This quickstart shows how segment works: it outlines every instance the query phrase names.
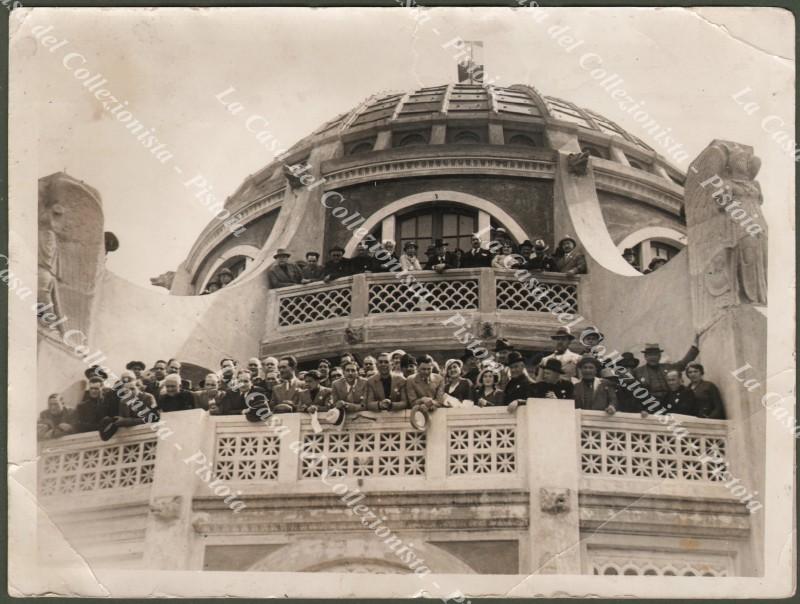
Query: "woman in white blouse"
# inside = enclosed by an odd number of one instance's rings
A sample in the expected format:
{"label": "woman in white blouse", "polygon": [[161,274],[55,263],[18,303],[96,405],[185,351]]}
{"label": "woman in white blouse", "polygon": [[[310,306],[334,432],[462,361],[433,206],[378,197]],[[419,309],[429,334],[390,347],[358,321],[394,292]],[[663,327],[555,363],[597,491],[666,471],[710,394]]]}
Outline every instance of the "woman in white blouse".
{"label": "woman in white blouse", "polygon": [[417,245],[412,242],[407,242],[404,246],[403,254],[400,257],[400,263],[403,271],[421,271],[422,269],[419,259],[417,256]]}
{"label": "woman in white blouse", "polygon": [[492,267],[496,269],[507,269],[512,267],[512,264],[515,260],[511,243],[505,241],[502,246],[502,251],[493,258],[492,263]]}

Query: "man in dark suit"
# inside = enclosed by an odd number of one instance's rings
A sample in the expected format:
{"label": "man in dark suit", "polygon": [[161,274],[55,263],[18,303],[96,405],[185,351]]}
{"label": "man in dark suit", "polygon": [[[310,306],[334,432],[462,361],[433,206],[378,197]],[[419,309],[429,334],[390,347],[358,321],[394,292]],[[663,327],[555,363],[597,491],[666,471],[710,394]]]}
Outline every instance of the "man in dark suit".
{"label": "man in dark suit", "polygon": [[540,272],[557,272],[558,270],[556,261],[551,254],[548,253],[546,243],[541,239],[537,239],[534,243],[533,250],[526,258],[526,267],[529,271]]}
{"label": "man in dark suit", "polygon": [[88,387],[81,401],[77,406],[75,410],[75,422],[74,427],[78,433],[98,431],[102,419],[110,415],[104,390],[104,380],[99,377],[90,377]]}
{"label": "man in dark suit", "polygon": [[192,409],[195,408],[194,398],[191,392],[182,388],[180,376],[176,374],[170,374],[165,378],[163,383],[164,393],[159,395],[156,399],[159,408],[164,412],[169,412]]}
{"label": "man in dark suit", "polygon": [[576,365],[580,376],[580,381],[574,385],[573,394],[576,409],[593,410],[605,410],[610,416],[616,412],[616,395],[614,386],[598,376],[602,364],[592,355],[584,355]]}
{"label": "man in dark suit", "polygon": [[668,389],[668,391],[659,399],[664,413],[698,416],[696,401],[693,392],[682,383],[681,373],[677,370],[669,370],[665,377]]}
{"label": "man in dark suit", "polygon": [[674,370],[681,372],[686,368],[687,364],[695,360],[699,353],[699,337],[696,336],[690,349],[682,359],[674,363],[661,363],[661,355],[664,351],[658,344],[654,343],[645,345],[643,352],[646,364],[634,370],[633,375],[649,392],[655,399],[660,400],[667,394],[668,388],[666,380],[667,371]]}
{"label": "man in dark suit", "polygon": [[508,406],[511,413],[520,405],[526,404],[528,398],[534,396],[533,391],[534,384],[527,373],[524,358],[518,351],[512,351],[507,356],[506,363],[509,369],[510,377],[505,387],[503,404]]}
{"label": "man in dark suit", "polygon": [[389,353],[382,353],[378,356],[377,363],[378,372],[367,379],[367,409],[371,411],[391,411],[404,409],[408,408],[405,388],[406,380],[402,375],[391,372],[391,358]]}
{"label": "man in dark suit", "polygon": [[480,239],[477,235],[473,235],[471,242],[471,249],[464,253],[461,259],[461,266],[465,268],[473,268],[490,267],[492,260],[492,253],[482,247],[482,243]]}
{"label": "man in dark suit", "polygon": [[214,414],[231,415],[239,415],[244,414],[254,409],[264,408],[268,408],[268,403],[266,394],[263,390],[252,385],[252,377],[249,371],[244,369],[237,372],[236,377],[238,388],[237,390],[228,390],[223,397],[217,406],[219,410]]}
{"label": "man in dark suit", "polygon": [[306,252],[306,262],[301,269],[301,283],[309,283],[323,280],[324,275],[324,268],[318,263],[319,257],[319,253],[312,251]]}
{"label": "man in dark suit", "polygon": [[280,247],[274,255],[275,262],[268,268],[266,272],[270,289],[276,289],[299,284],[303,278],[300,269],[296,266],[287,262],[291,254],[286,250]]}
{"label": "man in dark suit", "polygon": [[356,255],[348,261],[351,274],[356,274],[380,272],[383,270],[378,261],[370,255],[369,249],[366,243],[362,242],[357,245]]}
{"label": "man in dark suit", "polygon": [[546,398],[569,399],[573,398],[573,385],[570,381],[562,379],[563,372],[562,363],[558,359],[552,358],[545,358],[541,366],[542,372],[542,381],[535,383],[533,389],[533,397],[538,398]]}
{"label": "man in dark suit", "polygon": [[329,251],[329,260],[325,263],[323,280],[326,282],[350,275],[350,271],[348,261],[343,258],[345,250],[338,246],[334,246]]}
{"label": "man in dark suit", "polygon": [[306,388],[302,390],[297,391],[295,400],[299,412],[327,411],[331,406],[331,389],[320,385],[321,377],[317,370],[311,370],[305,373],[304,379]]}
{"label": "man in dark suit", "polygon": [[448,243],[441,239],[435,240],[433,253],[428,256],[428,260],[425,266],[425,270],[434,270],[440,273],[449,268],[457,268],[457,262],[453,255],[447,252],[446,249]]}

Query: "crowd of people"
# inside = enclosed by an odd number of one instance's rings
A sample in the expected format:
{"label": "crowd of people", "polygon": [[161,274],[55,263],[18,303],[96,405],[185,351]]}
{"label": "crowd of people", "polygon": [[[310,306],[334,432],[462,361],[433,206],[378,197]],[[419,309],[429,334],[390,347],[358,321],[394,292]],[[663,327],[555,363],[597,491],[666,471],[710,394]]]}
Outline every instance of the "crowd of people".
{"label": "crowd of people", "polygon": [[300,371],[294,356],[251,358],[244,367],[232,358],[223,359],[217,372],[207,374],[196,387],[181,375],[181,363],[175,359],[156,361],[148,371],[142,361],[131,361],[117,378],[96,364],[85,371],[86,389],[75,410],[65,406],[61,394],[51,394],[37,424],[40,439],[56,438],[66,434],[98,431],[105,441],[120,428],[160,421],[162,414],[202,408],[212,415],[244,415],[249,421],[260,422],[278,413],[310,413],[320,423],[340,424],[352,414],[366,414],[376,420],[380,413],[410,409],[412,425],[423,430],[430,413],[441,407],[504,407],[511,413],[532,398],[571,399],[577,409],[650,415],[679,414],[714,419],[726,419],[719,388],[704,379],[704,366],[694,362],[699,353],[697,340],[682,359],[674,363],[661,363],[662,350],[658,344],[648,344],[643,348],[644,365],[629,351],[610,361],[597,353],[603,334],[593,327],[586,328],[577,340],[565,326],[552,334],[553,350],[526,356],[503,338],[497,340],[493,357],[479,361],[468,349],[460,358],[449,358],[441,365],[429,354],[414,355],[401,349],[360,358],[345,352],[335,363],[322,358],[315,368]]}
{"label": "crowd of people", "polygon": [[401,254],[397,257],[395,241],[388,240],[371,247],[364,243],[358,244],[354,257],[344,258],[345,250],[337,245],[328,250],[328,259],[324,264],[320,264],[320,254],[315,251],[306,251],[305,260],[290,262],[291,253],[284,249],[278,249],[274,255],[275,262],[267,269],[268,282],[272,289],[319,281],[326,282],[356,274],[401,271],[409,272],[431,270],[441,273],[448,269],[491,267],[501,269],[525,269],[535,272],[545,271],[572,274],[581,274],[586,272],[585,256],[579,252],[575,240],[570,237],[563,238],[553,253],[543,239],[527,240],[517,246],[507,238],[497,238],[485,246],[477,234],[472,236],[470,250],[448,250],[448,242],[443,239],[436,239],[426,251],[424,261],[419,256],[417,243],[410,241],[405,243]]}

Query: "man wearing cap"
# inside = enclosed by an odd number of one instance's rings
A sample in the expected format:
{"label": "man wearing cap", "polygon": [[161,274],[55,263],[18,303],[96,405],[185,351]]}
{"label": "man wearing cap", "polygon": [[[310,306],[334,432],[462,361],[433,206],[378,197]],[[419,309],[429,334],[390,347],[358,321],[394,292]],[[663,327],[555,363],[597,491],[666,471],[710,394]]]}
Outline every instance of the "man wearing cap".
{"label": "man wearing cap", "polygon": [[381,353],[377,359],[377,373],[367,379],[367,410],[372,411],[388,411],[399,410],[407,408],[406,391],[406,380],[403,376],[392,372],[391,358],[389,353]]}
{"label": "man wearing cap", "polygon": [[224,288],[234,280],[234,276],[231,270],[227,268],[224,268],[218,272],[217,279],[221,288]]}
{"label": "man wearing cap", "polygon": [[417,252],[417,244],[413,242],[406,242],[404,246],[403,252],[400,257],[400,266],[404,272],[421,271],[422,269]]}
{"label": "man wearing cap", "polygon": [[492,262],[492,253],[482,247],[482,243],[480,239],[477,235],[473,235],[471,241],[471,249],[464,253],[461,259],[461,266],[465,268],[475,268],[490,267]]}
{"label": "man wearing cap", "polygon": [[310,251],[306,253],[306,262],[301,269],[301,283],[305,284],[322,280],[324,276],[324,268],[319,263],[319,253],[314,251]]}
{"label": "man wearing cap", "polygon": [[565,237],[559,243],[556,255],[556,259],[559,272],[570,274],[586,274],[587,268],[584,255],[578,252],[577,245],[574,239],[570,237]]}
{"label": "man wearing cap", "polygon": [[298,267],[288,262],[290,254],[287,250],[280,248],[275,252],[274,256],[275,262],[266,270],[268,282],[270,289],[275,289],[295,285],[300,283],[302,279],[302,275]]}
{"label": "man wearing cap", "polygon": [[508,366],[509,378],[505,386],[504,391],[503,405],[509,406],[511,412],[519,405],[524,405],[529,397],[534,396],[533,391],[534,384],[528,375],[526,370],[524,358],[518,351],[510,351],[505,359]]}
{"label": "man wearing cap", "polygon": [[633,373],[634,377],[649,391],[650,395],[661,401],[668,391],[666,373],[671,370],[684,371],[687,364],[695,360],[699,353],[699,337],[695,336],[694,342],[684,357],[675,363],[661,363],[661,354],[664,352],[657,343],[647,343],[642,351],[645,359],[645,365],[635,369]]}
{"label": "man wearing cap", "polygon": [[574,385],[573,394],[576,409],[591,410],[604,410],[610,415],[616,413],[616,396],[614,386],[598,376],[602,364],[593,355],[585,355],[578,361],[577,368],[580,374],[580,380]]}
{"label": "man wearing cap", "polygon": [[434,249],[432,254],[428,256],[428,260],[425,266],[425,270],[434,270],[440,273],[449,268],[456,268],[457,266],[455,259],[446,249],[448,243],[442,239],[436,239],[434,245]]}
{"label": "man wearing cap", "polygon": [[356,251],[356,255],[348,261],[351,274],[357,274],[381,272],[382,268],[377,260],[370,255],[368,245],[362,241],[357,246]]}
{"label": "man wearing cap", "polygon": [[548,253],[548,247],[544,240],[538,238],[534,243],[532,252],[527,258],[527,263],[525,268],[534,272],[557,272],[558,269],[556,261],[551,254]]}
{"label": "man wearing cap", "polygon": [[126,370],[129,370],[133,372],[137,380],[143,380],[142,374],[146,368],[145,362],[140,361],[131,361],[125,365]]}
{"label": "man wearing cap", "polygon": [[350,275],[350,271],[348,261],[343,258],[345,250],[337,245],[329,249],[329,260],[325,263],[323,280],[326,282]]}
{"label": "man wearing cap", "polygon": [[[543,364],[552,359],[558,360],[561,365],[562,371],[566,379],[573,379],[576,375],[576,365],[582,356],[569,350],[569,345],[575,338],[571,333],[568,327],[563,327],[559,327],[557,331],[551,338],[554,342],[555,349],[554,352],[542,358],[541,363]],[[543,375],[541,367],[536,381],[544,380]]]}
{"label": "man wearing cap", "polygon": [[553,358],[549,358],[541,363],[542,380],[535,383],[532,389],[532,396],[536,398],[546,398],[569,399],[573,398],[573,385],[571,381],[561,378],[564,374],[562,363],[557,359]]}

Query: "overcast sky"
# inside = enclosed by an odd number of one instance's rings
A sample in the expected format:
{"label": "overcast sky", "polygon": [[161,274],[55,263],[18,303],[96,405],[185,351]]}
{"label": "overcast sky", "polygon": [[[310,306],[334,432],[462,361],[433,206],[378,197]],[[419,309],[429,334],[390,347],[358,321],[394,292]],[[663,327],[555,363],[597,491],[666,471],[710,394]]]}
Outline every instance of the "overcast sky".
{"label": "overcast sky", "polygon": [[[121,249],[109,256],[108,266],[123,277],[149,288],[149,278],[178,266],[211,216],[183,183],[196,174],[203,174],[221,200],[232,193],[245,177],[269,163],[273,154],[245,130],[244,120],[254,113],[266,117],[272,135],[284,149],[339,113],[349,110],[376,92],[437,85],[457,80],[453,51],[442,46],[454,37],[483,41],[487,76],[502,87],[520,82],[602,113],[647,141],[649,137],[577,63],[584,52],[598,53],[605,69],[624,78],[624,88],[682,143],[692,159],[715,137],[754,145],[764,164],[760,175],[768,220],[793,220],[793,215],[777,216],[770,200],[793,198],[793,161],[761,127],[764,117],[778,115],[794,133],[794,33],[791,13],[775,9],[451,9],[435,9],[423,23],[412,9],[35,9],[13,36],[21,51],[32,53],[39,89],[39,176],[64,170],[101,191],[107,229],[118,235]],[[88,60],[83,66],[109,80],[104,87],[128,102],[126,109],[155,133],[175,158],[162,165],[61,64],[67,52],[79,52]],[[52,52],[32,46],[29,29],[37,25],[54,26],[48,33],[69,42]],[[566,25],[581,46],[568,53],[547,34],[553,25]],[[231,116],[214,96],[231,87],[236,89],[228,98],[244,105],[242,113]],[[739,98],[759,103],[751,116],[731,97],[746,88],[751,90]],[[533,18],[534,10],[551,13],[539,24]]]}

